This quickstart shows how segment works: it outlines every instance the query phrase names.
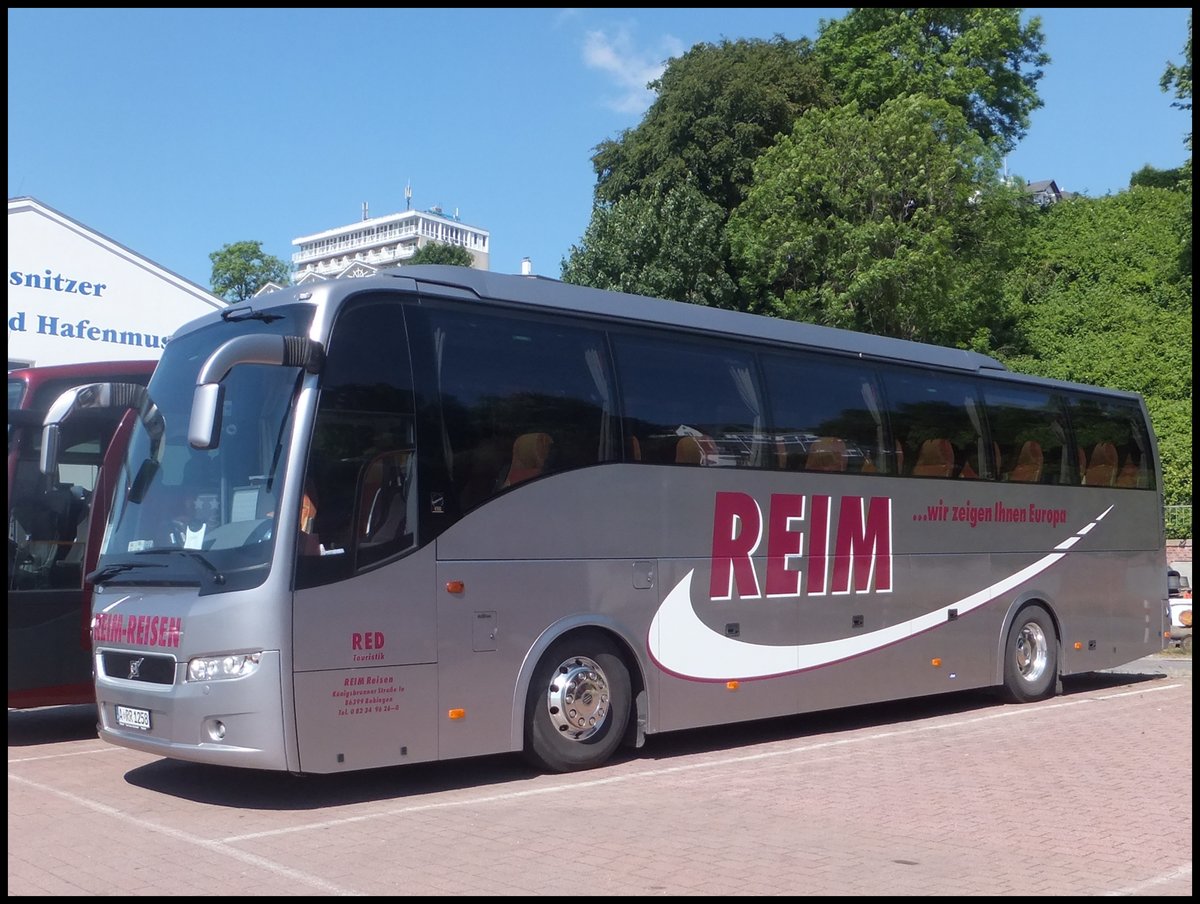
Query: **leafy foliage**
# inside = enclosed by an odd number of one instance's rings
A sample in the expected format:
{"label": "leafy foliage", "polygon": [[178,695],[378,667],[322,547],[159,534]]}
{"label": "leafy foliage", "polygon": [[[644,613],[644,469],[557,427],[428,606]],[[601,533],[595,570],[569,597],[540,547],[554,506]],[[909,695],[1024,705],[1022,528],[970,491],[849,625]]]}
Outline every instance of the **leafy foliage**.
{"label": "leafy foliage", "polygon": [[1043,105],[1035,89],[1050,58],[1041,50],[1044,42],[1040,18],[1034,17],[1021,26],[1022,10],[1014,8],[853,8],[842,20],[822,21],[815,51],[824,64],[827,80],[841,91],[841,103],[857,102],[862,109],[878,109],[888,100],[908,95],[923,95],[944,100],[960,110],[971,129],[997,150],[1009,152],[1028,130],[1031,112]]}
{"label": "leafy foliage", "polygon": [[419,264],[441,264],[468,267],[472,266],[474,262],[473,254],[463,246],[436,242],[431,242],[420,247],[406,263],[406,265]]}
{"label": "leafy foliage", "polygon": [[723,237],[724,210],[688,183],[664,192],[659,190],[630,194],[612,204],[597,206],[580,245],[573,246],[563,263],[562,277],[565,282],[721,307],[737,308],[736,286],[723,267],[727,254]]}
{"label": "leafy foliage", "polygon": [[212,264],[211,277],[211,291],[216,295],[232,302],[241,302],[251,297],[266,284],[273,282],[286,285],[290,280],[290,266],[279,258],[264,252],[260,241],[241,241],[226,245],[209,255]]}
{"label": "leafy foliage", "polygon": [[756,39],[697,44],[683,56],[670,60],[662,76],[650,85],[658,95],[637,128],[624,131],[618,139],[600,142],[591,161],[597,176],[595,199],[600,206],[613,203],[630,194],[654,190],[665,192],[686,182],[727,212],[739,203],[752,177],[752,161],[782,133],[789,132],[796,117],[813,105],[827,105],[831,97],[812,58],[809,41],[789,41],[779,36],[770,41]]}
{"label": "leafy foliage", "polygon": [[1132,174],[1130,181],[1130,187],[1140,186],[1166,189],[1171,190],[1186,190],[1188,186],[1188,175],[1183,167],[1179,167],[1165,170],[1156,168],[1148,164]]}
{"label": "leafy foliage", "polygon": [[1159,441],[1167,504],[1190,504],[1192,488],[1192,284],[1189,258],[1181,257],[1180,221],[1190,218],[1190,194],[1137,185],[1124,193],[1098,199],[1079,198],[1050,206],[1027,232],[1021,262],[1010,274],[1005,287],[1021,328],[1014,346],[1003,358],[1010,367],[1022,372],[1137,392],[1145,397]]}
{"label": "leafy foliage", "polygon": [[886,101],[878,112],[860,110],[854,103],[831,111],[811,111],[756,164],[754,188],[729,221],[728,236],[746,295],[758,299],[761,313],[889,336],[988,349],[992,331],[1004,321],[1000,282],[1021,210],[1012,191],[1003,188],[998,177],[999,160],[950,103],[918,96]]}
{"label": "leafy foliage", "polygon": [[1159,83],[1163,91],[1170,91],[1174,89],[1176,99],[1172,105],[1183,110],[1192,110],[1192,20],[1189,14],[1187,30],[1187,39],[1184,48],[1184,62],[1179,64],[1169,62]]}
{"label": "leafy foliage", "polygon": [[[662,76],[652,84],[659,94],[639,126],[599,145],[592,159],[597,178],[592,220],[579,245],[573,247],[561,270],[566,281],[674,298],[717,307],[746,308],[746,303],[737,297],[737,281],[731,270],[723,231],[726,218],[744,196],[753,174],[753,161],[809,107],[830,102],[807,41],[788,41],[778,36],[770,42],[758,39],[698,44],[683,56],[670,60]],[[685,225],[702,230],[689,236]]]}

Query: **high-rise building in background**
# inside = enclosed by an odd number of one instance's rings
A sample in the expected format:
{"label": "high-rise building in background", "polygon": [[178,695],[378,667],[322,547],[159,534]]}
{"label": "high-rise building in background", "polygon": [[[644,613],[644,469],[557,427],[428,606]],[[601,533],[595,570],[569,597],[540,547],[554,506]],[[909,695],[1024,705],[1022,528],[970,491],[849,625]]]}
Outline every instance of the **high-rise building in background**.
{"label": "high-rise building in background", "polygon": [[[374,218],[370,217],[364,202],[361,221],[293,239],[292,244],[300,249],[292,254],[293,282],[297,284],[318,279],[369,276],[381,270],[403,265],[422,247],[434,243],[462,246],[472,254],[474,269],[489,270],[490,236],[489,231],[461,222],[457,208],[452,215],[435,206],[423,211],[410,209]],[[405,188],[406,204],[411,204],[411,188]]]}

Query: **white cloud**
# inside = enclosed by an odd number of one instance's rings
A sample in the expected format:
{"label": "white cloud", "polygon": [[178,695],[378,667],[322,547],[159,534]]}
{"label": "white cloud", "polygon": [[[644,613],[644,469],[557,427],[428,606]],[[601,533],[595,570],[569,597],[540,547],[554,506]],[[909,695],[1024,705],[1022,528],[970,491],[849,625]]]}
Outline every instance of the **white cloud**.
{"label": "white cloud", "polygon": [[589,31],[584,38],[583,57],[586,67],[604,72],[614,84],[619,93],[605,101],[605,105],[618,112],[637,114],[645,111],[654,99],[654,93],[646,87],[649,82],[658,78],[665,69],[666,60],[683,52],[681,42],[669,36],[662,38],[659,51],[635,49],[628,30],[622,29],[614,34],[598,30]]}

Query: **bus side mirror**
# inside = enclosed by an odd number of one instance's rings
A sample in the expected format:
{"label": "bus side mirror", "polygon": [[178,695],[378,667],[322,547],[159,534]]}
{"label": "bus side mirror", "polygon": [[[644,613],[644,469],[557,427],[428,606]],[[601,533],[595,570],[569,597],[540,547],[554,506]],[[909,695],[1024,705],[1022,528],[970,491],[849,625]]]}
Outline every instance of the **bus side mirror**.
{"label": "bus side mirror", "polygon": [[193,448],[202,450],[213,449],[218,446],[223,412],[224,386],[222,382],[200,384],[195,388],[189,424],[188,437],[189,445]]}
{"label": "bus side mirror", "polygon": [[55,474],[58,458],[58,453],[61,431],[59,424],[54,423],[43,426],[39,465],[41,472],[49,478]]}

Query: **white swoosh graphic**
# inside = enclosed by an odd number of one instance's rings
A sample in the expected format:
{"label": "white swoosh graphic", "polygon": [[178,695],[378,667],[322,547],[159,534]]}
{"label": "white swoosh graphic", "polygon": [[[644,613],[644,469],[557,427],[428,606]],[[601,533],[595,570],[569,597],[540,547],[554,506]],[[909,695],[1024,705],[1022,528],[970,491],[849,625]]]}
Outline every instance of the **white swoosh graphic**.
{"label": "white swoosh graphic", "polygon": [[1055,550],[1015,573],[977,592],[910,620],[875,631],[824,642],[792,645],[770,645],[745,642],[723,635],[700,620],[691,603],[692,570],[668,593],[652,621],[648,638],[649,654],[662,669],[681,677],[703,680],[752,680],[812,669],[873,651],[947,623],[949,610],[956,609],[960,616],[982,606],[1049,568],[1112,510],[1112,505],[1088,525],[1056,546]]}

